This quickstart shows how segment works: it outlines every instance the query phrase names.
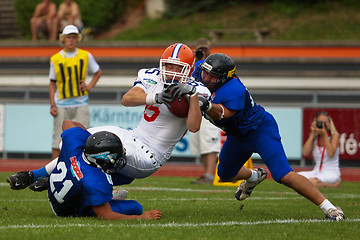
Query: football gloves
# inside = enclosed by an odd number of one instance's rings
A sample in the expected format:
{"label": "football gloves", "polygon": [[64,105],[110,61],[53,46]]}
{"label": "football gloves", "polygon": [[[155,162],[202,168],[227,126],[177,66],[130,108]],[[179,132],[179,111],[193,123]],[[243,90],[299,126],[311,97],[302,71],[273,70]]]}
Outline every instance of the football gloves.
{"label": "football gloves", "polygon": [[116,160],[114,166],[115,169],[120,169],[124,168],[127,163],[127,160],[125,154],[123,154],[125,155],[121,157]]}
{"label": "football gloves", "polygon": [[193,96],[195,93],[196,95],[196,88],[197,87],[186,84],[180,83],[176,83],[178,84],[173,84],[169,86],[170,87],[170,94],[173,98],[173,99],[177,96],[179,102],[181,99],[181,95],[186,94],[190,94],[188,95]]}
{"label": "football gloves", "polygon": [[170,107],[171,109],[171,106],[167,103],[170,102],[174,99],[174,98],[168,90],[169,86],[168,86],[164,88],[161,92],[156,94],[155,97],[155,102],[159,104],[165,104],[168,108]]}
{"label": "football gloves", "polygon": [[205,112],[211,109],[212,107],[212,106],[211,102],[206,99],[202,94],[198,94],[199,105],[202,112],[203,111]]}

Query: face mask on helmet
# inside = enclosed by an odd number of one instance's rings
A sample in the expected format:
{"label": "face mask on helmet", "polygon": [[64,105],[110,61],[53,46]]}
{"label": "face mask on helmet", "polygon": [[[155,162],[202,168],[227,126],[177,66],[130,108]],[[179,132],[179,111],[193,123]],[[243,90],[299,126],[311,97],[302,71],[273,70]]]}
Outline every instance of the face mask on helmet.
{"label": "face mask on helmet", "polygon": [[125,150],[123,147],[122,143],[118,136],[110,132],[102,131],[103,132],[98,132],[91,135],[87,140],[85,147],[85,154],[86,158],[90,163],[90,165],[97,167],[108,173],[111,173],[115,171],[115,168],[122,168],[126,165]]}
{"label": "face mask on helmet", "polygon": [[161,79],[163,83],[169,85],[173,83],[184,83],[188,81],[193,70],[194,62],[194,54],[192,50],[187,46],[181,43],[177,43],[170,46],[165,50],[160,60],[160,71]]}
{"label": "face mask on helmet", "polygon": [[213,67],[205,62],[199,67],[198,71],[199,70],[197,74],[199,74],[201,80],[208,89],[212,92],[215,90],[218,84],[219,80],[220,77],[221,79],[221,75],[211,71],[212,68]]}
{"label": "face mask on helmet", "polygon": [[235,74],[236,67],[233,60],[228,56],[224,54],[219,53],[215,53],[207,57],[203,63],[199,67],[195,75],[196,78],[201,80],[208,89],[212,92],[233,78]]}

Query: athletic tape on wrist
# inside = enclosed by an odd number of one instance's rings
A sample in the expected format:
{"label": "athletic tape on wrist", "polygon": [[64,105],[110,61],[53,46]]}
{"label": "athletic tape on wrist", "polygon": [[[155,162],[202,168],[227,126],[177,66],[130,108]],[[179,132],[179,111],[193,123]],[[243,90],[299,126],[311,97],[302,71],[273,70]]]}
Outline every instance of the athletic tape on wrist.
{"label": "athletic tape on wrist", "polygon": [[156,104],[155,98],[156,94],[156,93],[149,93],[148,95],[147,93],[146,100],[146,104],[148,105],[152,105]]}
{"label": "athletic tape on wrist", "polygon": [[225,109],[224,108],[220,103],[219,106],[220,106],[222,110],[222,114],[221,115],[220,120],[224,118]]}
{"label": "athletic tape on wrist", "polygon": [[196,93],[191,94],[190,97],[192,97],[196,95],[197,95],[197,91],[194,92]]}

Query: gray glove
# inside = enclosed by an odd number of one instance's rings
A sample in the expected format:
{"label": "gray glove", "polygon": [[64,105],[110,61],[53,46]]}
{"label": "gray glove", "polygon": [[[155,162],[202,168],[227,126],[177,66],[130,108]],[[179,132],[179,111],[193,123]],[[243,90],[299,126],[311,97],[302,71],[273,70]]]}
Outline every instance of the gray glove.
{"label": "gray glove", "polygon": [[197,87],[186,84],[180,83],[176,83],[178,84],[169,85],[173,88],[170,89],[170,94],[174,99],[177,95],[179,102],[181,99],[181,95],[186,94],[192,95],[196,93],[196,88]]}
{"label": "gray glove", "polygon": [[164,104],[169,108],[171,108],[171,106],[167,103],[170,102],[173,100],[173,96],[168,91],[168,87],[170,86],[168,86],[164,88],[161,92],[156,94],[155,97],[155,102],[159,104],[165,103]]}

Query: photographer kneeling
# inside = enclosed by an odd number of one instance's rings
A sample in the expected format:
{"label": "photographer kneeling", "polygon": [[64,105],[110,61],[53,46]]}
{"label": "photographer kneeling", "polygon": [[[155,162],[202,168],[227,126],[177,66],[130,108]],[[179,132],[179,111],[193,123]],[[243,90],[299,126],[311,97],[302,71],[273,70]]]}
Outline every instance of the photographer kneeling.
{"label": "photographer kneeling", "polygon": [[309,136],[302,149],[303,156],[309,155],[311,151],[315,164],[313,171],[304,171],[299,173],[307,178],[318,187],[339,187],[341,179],[340,179],[339,156],[339,134],[337,131],[333,121],[327,112],[323,111],[317,113],[311,125]]}

